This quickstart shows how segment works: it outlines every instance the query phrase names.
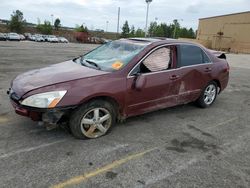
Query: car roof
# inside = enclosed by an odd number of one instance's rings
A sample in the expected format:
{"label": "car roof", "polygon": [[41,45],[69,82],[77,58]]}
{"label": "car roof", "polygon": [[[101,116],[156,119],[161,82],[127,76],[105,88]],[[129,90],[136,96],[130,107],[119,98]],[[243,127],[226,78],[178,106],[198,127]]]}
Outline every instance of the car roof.
{"label": "car roof", "polygon": [[194,42],[187,41],[176,39],[160,37],[154,37],[152,38],[135,38],[119,39],[121,40],[137,44],[139,43],[140,44],[148,45],[153,44],[155,45],[160,44],[158,45],[165,44],[183,44],[183,43],[185,44],[200,45]]}

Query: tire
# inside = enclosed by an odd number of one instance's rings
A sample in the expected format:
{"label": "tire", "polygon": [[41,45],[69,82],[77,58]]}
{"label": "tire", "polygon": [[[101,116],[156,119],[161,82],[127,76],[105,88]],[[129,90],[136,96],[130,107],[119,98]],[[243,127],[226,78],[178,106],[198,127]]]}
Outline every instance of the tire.
{"label": "tire", "polygon": [[116,118],[116,113],[112,104],[103,100],[93,100],[83,105],[74,111],[71,116],[70,119],[69,123],[70,129],[74,137],[78,139],[88,139],[97,138],[106,135],[111,129],[114,126]]}
{"label": "tire", "polygon": [[199,98],[196,102],[197,105],[202,108],[206,108],[211,106],[213,104],[217,97],[218,91],[218,87],[216,82],[212,81],[210,82],[209,82],[203,90]]}

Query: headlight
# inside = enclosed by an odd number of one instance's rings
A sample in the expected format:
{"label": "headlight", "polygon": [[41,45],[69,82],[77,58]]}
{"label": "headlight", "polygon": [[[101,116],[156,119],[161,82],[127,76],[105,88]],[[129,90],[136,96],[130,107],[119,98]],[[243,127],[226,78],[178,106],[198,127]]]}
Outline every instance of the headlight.
{"label": "headlight", "polygon": [[66,93],[68,91],[52,91],[54,92],[49,92],[32,95],[33,96],[28,97],[21,102],[22,105],[33,107],[42,108],[54,108],[60,101]]}

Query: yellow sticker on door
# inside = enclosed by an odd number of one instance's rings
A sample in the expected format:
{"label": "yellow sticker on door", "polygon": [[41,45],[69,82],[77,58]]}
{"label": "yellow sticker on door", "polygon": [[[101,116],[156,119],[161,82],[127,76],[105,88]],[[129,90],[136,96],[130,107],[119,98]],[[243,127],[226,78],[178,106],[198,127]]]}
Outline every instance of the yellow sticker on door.
{"label": "yellow sticker on door", "polygon": [[112,68],[116,70],[119,70],[123,65],[124,64],[120,61],[116,61],[112,64]]}

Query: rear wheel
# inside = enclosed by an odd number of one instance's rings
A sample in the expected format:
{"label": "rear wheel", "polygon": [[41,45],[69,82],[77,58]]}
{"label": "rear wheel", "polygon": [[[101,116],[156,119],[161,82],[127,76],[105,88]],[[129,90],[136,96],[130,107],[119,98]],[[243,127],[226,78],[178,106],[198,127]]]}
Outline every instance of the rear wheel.
{"label": "rear wheel", "polygon": [[81,139],[90,138],[97,138],[102,136],[108,133],[115,122],[115,114],[114,107],[109,103],[105,101],[101,100],[96,100],[88,103],[82,106],[73,113],[70,119],[70,123],[69,123],[72,134],[77,138]]}
{"label": "rear wheel", "polygon": [[203,108],[206,108],[212,105],[214,102],[217,96],[218,91],[218,87],[216,83],[216,82],[213,81],[209,83],[202,92],[202,93],[198,100],[196,101],[199,106]]}

